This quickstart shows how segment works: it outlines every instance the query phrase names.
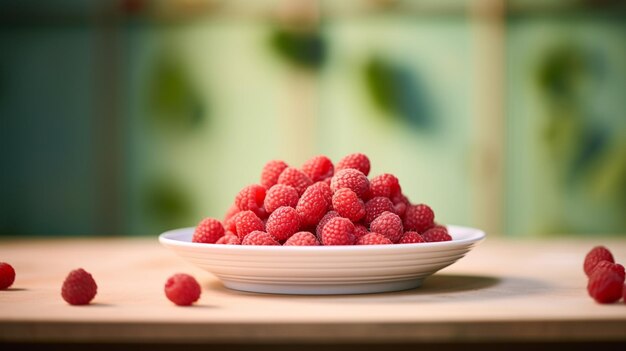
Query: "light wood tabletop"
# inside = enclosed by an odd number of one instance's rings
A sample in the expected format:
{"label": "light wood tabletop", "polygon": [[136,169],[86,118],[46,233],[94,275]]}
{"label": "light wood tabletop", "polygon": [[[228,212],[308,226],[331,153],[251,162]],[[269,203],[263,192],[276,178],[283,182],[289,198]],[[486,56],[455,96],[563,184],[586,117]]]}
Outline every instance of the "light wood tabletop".
{"label": "light wood tabletop", "polygon": [[[79,239],[0,239],[0,261],[11,262],[17,273],[16,281],[9,290],[0,291],[0,342],[119,342],[234,343],[399,342],[413,342],[616,341],[626,341],[626,305],[622,302],[609,305],[596,304],[587,294],[582,262],[587,251],[600,243],[611,249],[618,262],[626,263],[626,240],[617,238],[518,240],[488,238],[456,263],[428,278],[421,288],[400,292],[362,295],[295,296],[246,293],[226,289],[212,274],[194,267],[160,245],[155,237],[143,238]],[[60,297],[60,287],[68,271],[80,267],[92,273],[98,284],[98,294],[90,306],[69,306]],[[163,292],[163,286],[168,276],[178,272],[193,274],[203,286],[202,298],[193,307],[177,307],[167,300]]]}

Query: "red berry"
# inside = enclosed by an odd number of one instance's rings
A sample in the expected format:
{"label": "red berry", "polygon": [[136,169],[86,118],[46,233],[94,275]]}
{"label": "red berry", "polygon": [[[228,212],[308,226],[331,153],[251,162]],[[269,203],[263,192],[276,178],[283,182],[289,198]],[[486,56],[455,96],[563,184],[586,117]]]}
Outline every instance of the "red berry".
{"label": "red berry", "polygon": [[365,235],[369,234],[369,230],[362,224],[355,224],[355,229],[354,234],[357,239],[360,238]]}
{"label": "red berry", "polygon": [[316,234],[317,238],[321,241],[321,236],[323,228],[331,218],[340,217],[340,215],[335,211],[329,211],[321,218],[316,227]]}
{"label": "red berry", "polygon": [[273,236],[265,232],[261,231],[253,231],[244,238],[241,245],[251,245],[272,246],[281,245]]}
{"label": "red berry", "polygon": [[223,226],[221,222],[216,219],[210,218],[205,218],[196,227],[193,235],[192,242],[201,243],[215,243],[219,239],[224,236],[225,231]]}
{"label": "red berry", "polygon": [[13,267],[9,264],[4,262],[0,262],[0,290],[3,290],[8,288],[14,283],[15,277],[15,271]]}
{"label": "red berry", "polygon": [[238,206],[234,203],[228,208],[228,209],[225,214],[224,218],[223,223],[228,223],[233,216],[234,216],[241,211]]}
{"label": "red berry", "polygon": [[334,192],[342,188],[348,188],[355,192],[359,198],[363,199],[368,194],[369,190],[369,181],[365,175],[361,172],[355,169],[344,169],[339,171],[332,177],[331,182],[331,190]]}
{"label": "red berry", "polygon": [[448,231],[439,227],[435,227],[427,230],[423,233],[421,235],[426,242],[434,242],[451,241],[452,237],[446,232]]}
{"label": "red berry", "polygon": [[381,214],[386,211],[393,212],[394,208],[393,204],[389,198],[383,197],[375,197],[366,202],[365,206],[366,214],[364,219],[367,226],[376,218]]}
{"label": "red berry", "polygon": [[354,236],[354,232],[355,228],[353,223],[349,220],[345,218],[340,217],[336,217],[329,220],[323,228],[322,231],[322,241],[323,245],[353,245],[355,241],[356,237]]}
{"label": "red berry", "polygon": [[290,186],[281,184],[276,184],[267,191],[266,196],[264,202],[264,206],[267,213],[272,213],[278,208],[283,206],[287,206],[295,208],[299,198],[299,195],[296,189]]}
{"label": "red berry", "polygon": [[283,206],[274,211],[269,217],[266,226],[267,233],[273,236],[277,241],[283,241],[287,239],[292,235],[297,232],[300,227],[300,219],[297,211],[291,207]]}
{"label": "red berry", "polygon": [[326,213],[329,205],[324,195],[320,189],[316,187],[309,187],[302,195],[298,202],[296,209],[301,219],[301,226],[304,227],[316,225]]}
{"label": "red berry", "polygon": [[587,254],[585,258],[583,267],[586,275],[590,276],[594,269],[597,264],[602,261],[608,261],[612,263],[615,262],[612,254],[606,247],[602,246],[596,246],[589,252]]}
{"label": "red berry", "polygon": [[313,182],[308,176],[298,169],[292,167],[288,167],[281,173],[278,179],[278,184],[281,184],[291,186],[297,190],[299,195],[302,195],[309,186],[313,184]]}
{"label": "red berry", "polygon": [[600,268],[593,271],[588,281],[587,289],[590,296],[599,303],[612,303],[617,301],[623,296],[624,277],[610,268]]}
{"label": "red berry", "polygon": [[623,290],[623,297],[622,297],[625,304],[626,302],[626,285],[624,285]]}
{"label": "red berry", "polygon": [[334,171],[334,167],[332,161],[328,157],[321,155],[312,158],[305,162],[302,167],[302,171],[314,182],[321,181],[325,179],[333,176]]}
{"label": "red berry", "polygon": [[262,231],[265,229],[263,221],[251,211],[242,211],[234,217],[236,231],[235,232],[238,237],[243,240],[248,234],[254,231]]}
{"label": "red berry", "polygon": [[383,235],[378,233],[373,232],[365,235],[361,237],[357,240],[356,245],[373,245],[394,244],[387,237]]}
{"label": "red berry", "polygon": [[369,158],[365,155],[361,153],[355,153],[346,156],[337,163],[336,170],[337,171],[345,169],[356,169],[363,173],[366,177],[370,171],[370,162]]}
{"label": "red berry", "polygon": [[422,236],[419,233],[410,231],[409,232],[405,232],[404,234],[398,243],[401,244],[418,243],[422,243],[426,242]]}
{"label": "red berry", "polygon": [[341,188],[335,192],[332,198],[332,205],[334,210],[338,212],[341,216],[349,219],[354,222],[358,221],[365,216],[365,207],[363,201],[351,190],[347,188]]}
{"label": "red berry", "polygon": [[332,200],[333,192],[331,191],[329,183],[325,181],[319,181],[310,186],[309,188],[313,187],[321,191],[330,207],[331,203],[332,205]]}
{"label": "red berry", "polygon": [[165,294],[168,299],[177,305],[182,306],[187,306],[191,305],[199,299],[201,294],[201,288],[195,278],[186,274],[179,273],[168,278],[164,287]]}
{"label": "red berry", "polygon": [[267,162],[263,168],[261,175],[260,183],[267,189],[271,188],[272,186],[276,184],[280,175],[288,166],[286,163],[280,160],[272,160]]}
{"label": "red berry", "polygon": [[417,231],[418,233],[422,233],[434,226],[434,213],[430,207],[424,204],[420,204],[416,205],[412,205],[407,208],[405,213],[404,224],[405,230],[410,231]]}
{"label": "red berry", "polygon": [[401,238],[404,232],[403,230],[402,221],[399,216],[392,212],[386,211],[376,218],[372,222],[370,226],[370,231],[380,234],[384,236],[389,239],[393,243],[398,242]]}
{"label": "red berry", "polygon": [[597,270],[598,269],[608,269],[613,271],[619,274],[624,280],[626,277],[626,273],[624,268],[621,264],[608,262],[610,261],[602,260],[604,261],[600,261],[594,268],[593,271]]}
{"label": "red berry", "polygon": [[398,178],[393,175],[388,173],[384,173],[375,177],[370,180],[370,191],[371,197],[376,197],[380,196],[385,197],[392,198],[398,195],[401,191],[399,183]]}
{"label": "red berry", "polygon": [[265,218],[266,216],[265,209],[263,209],[263,205],[266,194],[266,189],[262,186],[257,184],[253,184],[245,187],[238,193],[235,199],[235,202],[241,211],[251,210],[258,216],[261,218]]}
{"label": "red berry", "polygon": [[319,246],[320,244],[316,236],[309,232],[302,231],[294,234],[285,242],[283,246]]}
{"label": "red berry", "polygon": [[216,244],[241,245],[241,239],[235,234],[231,232],[227,232],[224,236],[217,240]]}
{"label": "red berry", "polygon": [[89,304],[96,295],[97,291],[97,285],[91,274],[80,268],[70,272],[63,283],[61,294],[65,301],[72,305],[84,305]]}

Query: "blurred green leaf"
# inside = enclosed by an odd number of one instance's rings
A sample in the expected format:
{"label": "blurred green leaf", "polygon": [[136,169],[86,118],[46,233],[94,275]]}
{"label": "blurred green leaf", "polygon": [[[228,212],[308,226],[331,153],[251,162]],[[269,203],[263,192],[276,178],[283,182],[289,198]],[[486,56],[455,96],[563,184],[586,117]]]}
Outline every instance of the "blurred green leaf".
{"label": "blurred green leaf", "polygon": [[326,51],[326,44],[319,32],[307,31],[300,31],[281,29],[275,29],[270,36],[270,45],[282,58],[295,65],[303,68],[312,69],[319,68],[324,62]]}

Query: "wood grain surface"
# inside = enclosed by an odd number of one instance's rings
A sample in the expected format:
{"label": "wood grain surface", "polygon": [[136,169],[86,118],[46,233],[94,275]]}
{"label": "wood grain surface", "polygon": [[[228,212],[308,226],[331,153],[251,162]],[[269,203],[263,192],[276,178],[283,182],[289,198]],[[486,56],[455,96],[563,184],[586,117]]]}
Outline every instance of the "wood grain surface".
{"label": "wood grain surface", "polygon": [[[586,278],[582,270],[582,261],[589,248],[601,243],[610,248],[618,261],[626,262],[626,240],[612,238],[518,241],[488,238],[455,264],[427,279],[421,288],[400,292],[366,295],[294,296],[245,293],[226,289],[214,276],[191,265],[161,246],[156,237],[128,239],[0,239],[0,261],[10,262],[18,272],[13,288],[0,292],[0,342],[40,342],[259,343],[425,342],[594,341],[626,341],[626,305],[622,302],[610,305],[596,304],[586,293]],[[67,273],[79,266],[92,273],[98,284],[98,294],[90,306],[68,306],[60,296],[61,284]],[[166,279],[177,271],[194,275],[203,286],[202,297],[196,306],[176,307],[165,298],[162,288]]]}

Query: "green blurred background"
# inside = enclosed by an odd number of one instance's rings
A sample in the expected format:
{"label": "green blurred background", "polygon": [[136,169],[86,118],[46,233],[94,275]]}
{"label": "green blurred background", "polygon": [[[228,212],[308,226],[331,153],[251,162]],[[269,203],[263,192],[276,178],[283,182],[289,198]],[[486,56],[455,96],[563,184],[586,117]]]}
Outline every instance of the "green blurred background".
{"label": "green blurred background", "polygon": [[399,177],[404,191],[413,201],[431,204],[440,222],[484,228],[489,234],[519,236],[582,235],[626,235],[626,7],[623,1],[450,1],[351,0],[347,1],[90,0],[26,1],[0,1],[0,235],[153,235],[174,227],[192,226],[204,216],[221,217],[239,189],[257,181],[264,162],[278,158],[297,166],[313,155],[324,153],[336,161],[349,152],[365,152],[372,161],[372,175],[390,171]]}

